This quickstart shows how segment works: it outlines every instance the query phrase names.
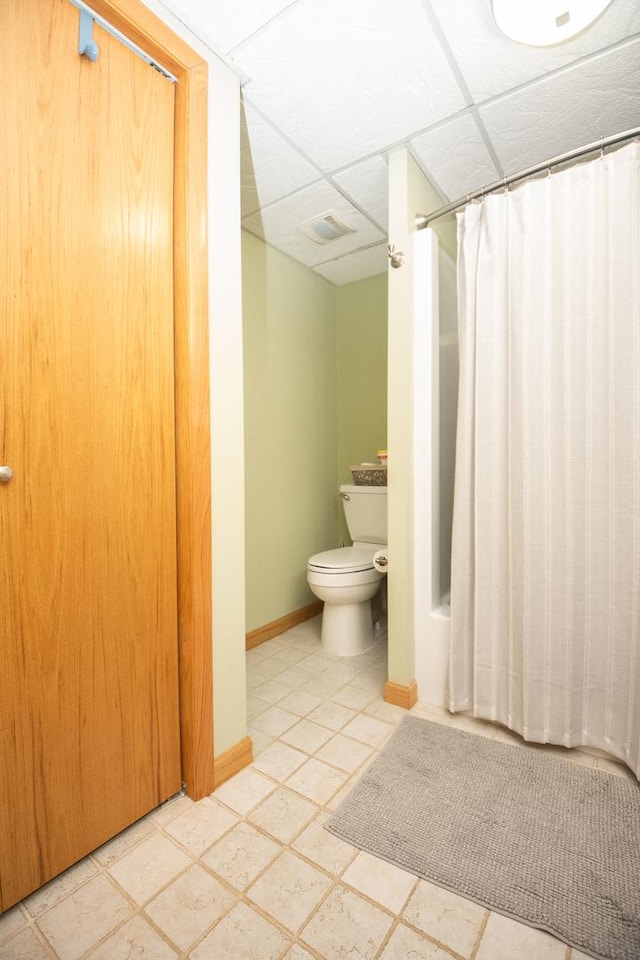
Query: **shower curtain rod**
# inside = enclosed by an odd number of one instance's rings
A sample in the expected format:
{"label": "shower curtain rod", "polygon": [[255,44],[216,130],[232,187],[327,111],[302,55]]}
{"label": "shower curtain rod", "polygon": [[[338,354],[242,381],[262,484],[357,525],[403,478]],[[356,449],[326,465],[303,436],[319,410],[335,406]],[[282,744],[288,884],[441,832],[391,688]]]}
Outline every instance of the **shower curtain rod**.
{"label": "shower curtain rod", "polygon": [[414,221],[416,229],[420,230],[426,228],[431,222],[464,206],[471,201],[505,188],[514,183],[566,162],[597,151],[603,151],[608,147],[634,138],[640,135],[640,126],[611,136],[600,138],[599,140],[576,149],[553,157],[523,170],[518,173],[507,176],[462,197],[426,215],[422,214],[417,214]]}

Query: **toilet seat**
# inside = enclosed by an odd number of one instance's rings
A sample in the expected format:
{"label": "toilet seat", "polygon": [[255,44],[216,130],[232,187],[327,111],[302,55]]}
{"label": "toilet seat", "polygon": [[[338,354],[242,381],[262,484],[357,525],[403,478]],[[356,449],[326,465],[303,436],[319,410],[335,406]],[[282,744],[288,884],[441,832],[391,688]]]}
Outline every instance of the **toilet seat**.
{"label": "toilet seat", "polygon": [[308,570],[326,573],[341,574],[354,573],[373,569],[373,555],[376,550],[353,546],[334,549],[313,555],[308,562]]}

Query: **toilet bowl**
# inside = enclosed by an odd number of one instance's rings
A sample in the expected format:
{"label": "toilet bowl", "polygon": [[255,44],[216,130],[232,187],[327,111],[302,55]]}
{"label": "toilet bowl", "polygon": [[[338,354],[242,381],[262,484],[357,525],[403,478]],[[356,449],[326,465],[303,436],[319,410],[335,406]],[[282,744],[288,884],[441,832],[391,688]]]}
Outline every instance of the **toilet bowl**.
{"label": "toilet bowl", "polygon": [[364,652],[376,642],[373,627],[371,601],[379,589],[384,575],[373,567],[373,558],[377,545],[356,545],[327,551],[311,556],[307,566],[307,581],[312,592],[324,602],[321,632],[321,645],[326,652],[341,656],[354,656]]}

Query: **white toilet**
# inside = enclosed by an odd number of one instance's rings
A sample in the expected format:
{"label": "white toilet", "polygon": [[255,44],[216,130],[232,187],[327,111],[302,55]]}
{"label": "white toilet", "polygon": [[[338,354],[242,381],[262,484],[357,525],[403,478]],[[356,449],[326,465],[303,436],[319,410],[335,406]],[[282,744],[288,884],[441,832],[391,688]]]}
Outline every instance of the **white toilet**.
{"label": "white toilet", "polygon": [[311,590],[324,604],[322,620],[321,643],[324,651],[341,656],[354,656],[363,652],[375,643],[371,609],[371,600],[379,589],[384,575],[374,568],[373,555],[387,544],[387,488],[382,486],[341,485],[340,492],[347,524],[354,545],[314,554],[308,561],[307,580]]}

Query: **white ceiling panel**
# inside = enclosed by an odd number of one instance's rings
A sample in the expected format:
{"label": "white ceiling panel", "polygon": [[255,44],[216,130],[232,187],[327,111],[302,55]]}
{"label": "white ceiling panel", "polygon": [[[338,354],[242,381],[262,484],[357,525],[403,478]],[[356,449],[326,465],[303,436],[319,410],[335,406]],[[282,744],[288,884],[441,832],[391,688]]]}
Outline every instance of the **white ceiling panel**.
{"label": "white ceiling panel", "polygon": [[277,132],[264,119],[251,105],[245,103],[241,123],[241,150],[242,215],[246,216],[319,179],[321,174]]}
{"label": "white ceiling panel", "polygon": [[353,201],[358,207],[386,231],[388,230],[388,164],[383,156],[376,156],[353,166],[333,176],[334,181]]}
{"label": "white ceiling panel", "polygon": [[537,48],[514,43],[501,34],[492,17],[490,0],[429,0],[444,31],[462,73],[476,102],[481,102],[549,72],[568,65],[577,59],[602,49],[640,31],[640,3],[636,0],[614,0],[595,24],[574,39],[550,48]]}
{"label": "white ceiling panel", "polygon": [[290,5],[295,0],[237,0],[233,2],[226,0],[165,0],[166,5],[178,15],[183,14],[185,22],[198,24],[198,32],[210,40],[218,50],[227,53]]}
{"label": "white ceiling panel", "polygon": [[514,172],[563,152],[577,148],[601,137],[615,134],[638,124],[640,95],[640,40],[636,40],[559,74],[516,92],[480,109],[480,114],[505,171]]}
{"label": "white ceiling panel", "polygon": [[327,173],[385,148],[391,143],[402,140],[465,106],[464,100],[419,0],[349,0],[301,0],[239,49],[233,60],[252,80],[245,86],[245,96]]}
{"label": "white ceiling panel", "polygon": [[[308,266],[314,266],[322,262],[384,239],[384,234],[365,217],[334,188],[324,181],[307,188],[261,211],[243,219],[242,224],[246,229]],[[329,212],[333,213],[348,226],[355,228],[356,232],[327,244],[318,244],[307,237],[300,228],[300,223]]]}
{"label": "white ceiling panel", "polygon": [[315,267],[315,271],[337,285],[342,285],[360,280],[386,272],[388,265],[387,247],[386,243],[368,249],[350,254],[335,260],[324,263]]}
{"label": "white ceiling panel", "polygon": [[[513,43],[498,31],[491,13],[491,0],[231,0],[158,0],[178,15],[204,42],[231,56],[244,81],[245,117],[242,142],[243,223],[250,231],[339,284],[386,269],[384,233],[387,229],[387,153],[405,143],[441,194],[453,199],[509,173],[638,124],[640,93],[640,0],[613,0],[600,18],[575,39],[547,49]],[[299,222],[331,210],[359,228],[357,233],[325,246],[316,245],[299,230]]]}
{"label": "white ceiling panel", "polygon": [[497,170],[486,147],[473,116],[467,114],[419,137],[412,140],[410,144],[415,156],[435,186],[439,188],[448,199],[452,200],[491,182],[501,176],[503,172]]}

